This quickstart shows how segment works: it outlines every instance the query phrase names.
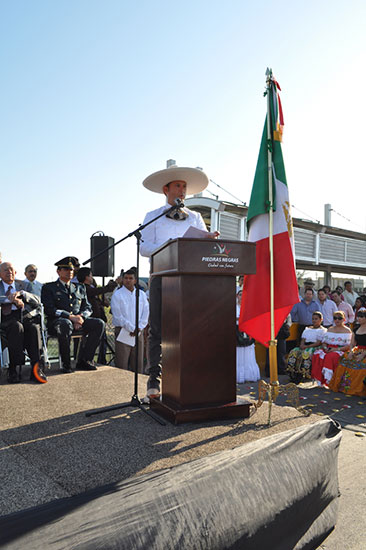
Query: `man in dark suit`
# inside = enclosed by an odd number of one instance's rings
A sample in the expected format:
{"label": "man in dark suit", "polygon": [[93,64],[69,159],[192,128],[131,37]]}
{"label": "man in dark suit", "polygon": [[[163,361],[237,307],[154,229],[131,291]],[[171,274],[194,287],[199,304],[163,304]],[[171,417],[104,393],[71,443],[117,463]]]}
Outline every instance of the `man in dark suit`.
{"label": "man in dark suit", "polygon": [[100,319],[91,318],[92,309],[87,299],[86,292],[84,285],[72,283],[74,268],[72,257],[67,257],[55,263],[57,267],[58,281],[44,284],[42,288],[41,298],[47,318],[48,329],[50,334],[57,335],[62,363],[62,370],[67,373],[72,373],[70,354],[70,343],[72,334],[80,331],[83,337],[76,367],[83,370],[96,370],[93,360],[96,349],[100,342],[101,336],[104,330],[104,322]]}
{"label": "man in dark suit", "polygon": [[31,373],[31,380],[33,377],[33,367],[40,362],[41,337],[39,325],[33,320],[40,313],[40,299],[35,295],[29,292],[29,286],[21,281],[15,280],[16,271],[10,262],[3,262],[0,266],[0,295],[1,317],[0,331],[3,338],[2,343],[2,347],[6,343],[9,353],[9,357],[10,363],[8,373],[8,379],[9,383],[16,383],[20,381],[20,374],[21,368],[25,361],[24,352],[25,347],[30,358],[32,368]]}

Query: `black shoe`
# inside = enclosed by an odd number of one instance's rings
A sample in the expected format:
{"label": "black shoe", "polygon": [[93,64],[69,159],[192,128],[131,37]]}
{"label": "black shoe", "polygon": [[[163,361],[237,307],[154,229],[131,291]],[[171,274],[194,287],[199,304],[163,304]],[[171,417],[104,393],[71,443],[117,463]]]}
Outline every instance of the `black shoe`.
{"label": "black shoe", "polygon": [[9,367],[8,372],[8,383],[10,384],[19,383],[20,381],[20,379],[18,375],[16,367]]}
{"label": "black shoe", "polygon": [[160,381],[156,376],[152,375],[150,375],[147,384],[147,390],[157,390],[157,393],[161,392],[160,391]]}
{"label": "black shoe", "polygon": [[65,364],[60,368],[61,372],[66,373],[72,373],[74,372],[70,365],[65,365]]}
{"label": "black shoe", "polygon": [[92,361],[91,361],[82,360],[78,362],[76,366],[76,369],[82,370],[91,371],[97,370],[97,368]]}

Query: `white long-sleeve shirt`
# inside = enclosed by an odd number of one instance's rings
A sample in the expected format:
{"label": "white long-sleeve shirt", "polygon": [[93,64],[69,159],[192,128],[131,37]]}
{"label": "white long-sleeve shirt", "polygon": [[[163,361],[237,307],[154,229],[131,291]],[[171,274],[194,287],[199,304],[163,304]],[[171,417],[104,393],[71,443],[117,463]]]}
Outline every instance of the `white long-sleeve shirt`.
{"label": "white long-sleeve shirt", "polygon": [[[204,231],[208,231],[200,213],[195,212],[187,208],[182,209],[189,215],[185,220],[176,220],[163,216],[147,227],[142,232],[142,240],[140,248],[141,256],[150,257],[153,252],[163,244],[169,240],[181,237],[184,235],[188,228],[192,226]],[[147,213],[144,220],[144,224],[153,219],[171,206],[167,202],[165,205],[153,211]]]}
{"label": "white long-sleeve shirt", "polygon": [[[115,327],[120,327],[124,328],[129,332],[133,332],[135,328],[136,290],[135,288],[132,292],[123,286],[115,291],[111,299],[112,322]],[[139,321],[138,325],[139,330],[143,330],[147,325],[149,317],[149,304],[146,296],[144,292],[140,290],[139,295]]]}
{"label": "white long-sleeve shirt", "polygon": [[349,304],[352,306],[350,307],[354,307],[356,299],[356,298],[360,296],[354,291],[348,292],[347,290],[343,290],[342,293],[344,297],[344,301]]}

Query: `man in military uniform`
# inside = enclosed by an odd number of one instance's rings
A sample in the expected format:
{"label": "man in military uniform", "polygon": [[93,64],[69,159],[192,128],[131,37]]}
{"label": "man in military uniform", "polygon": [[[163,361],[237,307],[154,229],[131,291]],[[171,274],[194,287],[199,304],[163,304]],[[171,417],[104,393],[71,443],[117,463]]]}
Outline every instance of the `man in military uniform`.
{"label": "man in military uniform", "polygon": [[58,280],[54,282],[43,284],[41,298],[47,318],[47,323],[50,334],[57,335],[62,363],[62,370],[67,373],[72,373],[70,354],[70,343],[72,334],[79,331],[83,336],[76,368],[84,370],[96,370],[93,360],[94,355],[104,330],[104,323],[102,319],[91,318],[92,309],[87,299],[85,286],[71,282],[74,271],[73,257],[67,257],[55,263],[57,267]]}

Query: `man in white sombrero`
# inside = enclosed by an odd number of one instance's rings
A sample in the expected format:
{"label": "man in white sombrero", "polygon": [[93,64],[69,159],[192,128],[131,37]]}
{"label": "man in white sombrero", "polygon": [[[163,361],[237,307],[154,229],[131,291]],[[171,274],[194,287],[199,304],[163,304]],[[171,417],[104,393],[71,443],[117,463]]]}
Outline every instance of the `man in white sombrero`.
{"label": "man in white sombrero", "polygon": [[[204,190],[209,182],[207,175],[201,170],[197,168],[179,167],[174,164],[165,169],[154,173],[147,177],[143,182],[144,187],[156,193],[164,194],[166,198],[166,204],[159,208],[146,214],[144,224],[157,217],[171,206],[175,205],[177,199],[184,201],[186,194],[195,194]],[[201,214],[183,207],[167,216],[163,216],[144,229],[142,233],[142,240],[140,250],[142,256],[150,257],[153,252],[168,240],[183,237],[190,226],[206,232],[208,238],[217,238],[218,232],[208,233]],[[161,276],[153,276],[150,281],[149,355],[149,376],[147,388],[147,397],[157,396],[160,392],[161,358]]]}

